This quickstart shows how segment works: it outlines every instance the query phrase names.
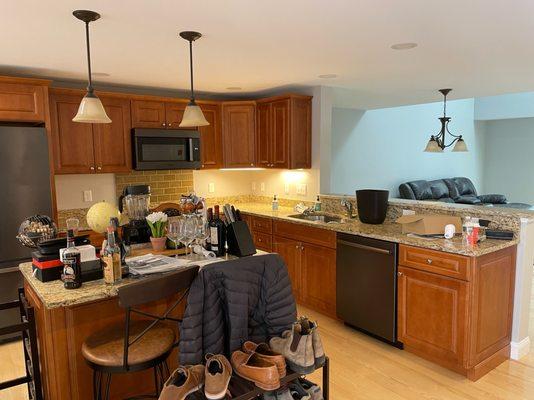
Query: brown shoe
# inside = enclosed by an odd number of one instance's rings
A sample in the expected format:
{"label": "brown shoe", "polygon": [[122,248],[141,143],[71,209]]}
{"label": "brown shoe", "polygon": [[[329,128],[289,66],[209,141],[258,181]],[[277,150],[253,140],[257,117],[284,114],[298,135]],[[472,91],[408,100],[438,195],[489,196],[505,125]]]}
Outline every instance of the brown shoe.
{"label": "brown shoe", "polygon": [[210,354],[206,355],[205,378],[205,384],[204,389],[205,397],[210,400],[217,400],[222,399],[225,397],[232,374],[232,366],[225,356],[221,354],[215,355]]}
{"label": "brown shoe", "polygon": [[268,391],[278,389],[280,386],[280,377],[278,373],[278,370],[275,364],[260,357],[256,353],[248,354],[238,350],[232,354],[231,361],[236,374],[250,381],[254,382],[256,386]]}
{"label": "brown shoe", "polygon": [[312,336],[310,331],[302,331],[302,325],[296,321],[290,330],[284,331],[281,337],[275,337],[270,340],[269,345],[272,350],[283,355],[290,369],[295,372],[304,375],[312,373],[315,369],[315,363]]}
{"label": "brown shoe", "polygon": [[277,366],[278,371],[280,378],[286,377],[286,364],[284,356],[279,353],[272,351],[266,343],[257,344],[250,341],[248,341],[243,344],[243,351],[249,354],[256,353],[258,357],[270,362],[271,362]]}
{"label": "brown shoe", "polygon": [[204,365],[194,365],[196,366],[181,367],[177,368],[171,375],[169,379],[165,383],[158,400],[183,400],[190,394],[202,388],[204,381]]}

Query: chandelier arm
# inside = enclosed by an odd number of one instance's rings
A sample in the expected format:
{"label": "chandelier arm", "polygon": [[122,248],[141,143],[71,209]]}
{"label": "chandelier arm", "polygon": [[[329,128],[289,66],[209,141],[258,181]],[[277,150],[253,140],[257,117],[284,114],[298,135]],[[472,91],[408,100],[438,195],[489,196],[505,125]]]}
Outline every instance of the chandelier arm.
{"label": "chandelier arm", "polygon": [[448,133],[455,138],[460,138],[463,136],[461,135],[456,135],[451,133],[448,128],[448,122],[447,123],[446,121],[445,128],[447,132]]}

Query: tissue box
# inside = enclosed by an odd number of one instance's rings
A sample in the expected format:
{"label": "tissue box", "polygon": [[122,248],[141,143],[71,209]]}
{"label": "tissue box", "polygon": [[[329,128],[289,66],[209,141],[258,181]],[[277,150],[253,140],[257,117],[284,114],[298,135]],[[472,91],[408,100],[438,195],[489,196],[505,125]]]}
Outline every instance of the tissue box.
{"label": "tissue box", "polygon": [[462,232],[462,221],[460,217],[445,215],[432,215],[418,214],[416,215],[405,215],[397,219],[396,222],[402,225],[402,233],[412,233],[422,235],[443,235],[445,230],[445,226],[449,224],[454,224],[457,232]]}
{"label": "tissue box", "polygon": [[[96,259],[96,249],[94,246],[90,245],[81,245],[75,247],[80,251],[81,261],[82,263],[88,261],[92,261]],[[60,259],[62,262],[63,258],[63,254],[66,250],[66,248],[62,248],[59,253],[60,255]]]}

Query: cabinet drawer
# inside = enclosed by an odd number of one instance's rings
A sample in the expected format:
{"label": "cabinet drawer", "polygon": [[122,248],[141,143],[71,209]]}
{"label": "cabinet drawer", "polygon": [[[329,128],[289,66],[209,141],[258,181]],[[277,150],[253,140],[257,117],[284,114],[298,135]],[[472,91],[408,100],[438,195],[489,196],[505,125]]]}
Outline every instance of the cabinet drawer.
{"label": "cabinet drawer", "polygon": [[253,236],[255,245],[257,249],[269,252],[272,252],[272,235],[256,231],[257,232],[253,232]]}
{"label": "cabinet drawer", "polygon": [[253,231],[257,231],[270,234],[272,233],[272,221],[270,218],[264,217],[252,216],[251,219],[251,230]]}
{"label": "cabinet drawer", "polygon": [[403,266],[409,267],[442,275],[464,280],[470,280],[471,274],[470,268],[471,262],[471,258],[464,256],[450,253],[402,245],[399,245],[399,264]]}
{"label": "cabinet drawer", "polygon": [[331,248],[336,248],[336,232],[325,229],[294,223],[282,221],[274,221],[273,226],[273,230],[274,234],[308,243],[314,244]]}

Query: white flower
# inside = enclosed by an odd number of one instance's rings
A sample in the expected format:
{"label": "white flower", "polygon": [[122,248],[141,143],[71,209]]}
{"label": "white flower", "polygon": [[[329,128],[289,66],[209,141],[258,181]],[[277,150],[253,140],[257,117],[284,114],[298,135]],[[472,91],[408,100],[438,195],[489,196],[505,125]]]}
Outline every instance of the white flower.
{"label": "white flower", "polygon": [[168,216],[163,212],[155,212],[150,214],[145,218],[153,224],[157,223],[158,222],[167,222],[168,218]]}

